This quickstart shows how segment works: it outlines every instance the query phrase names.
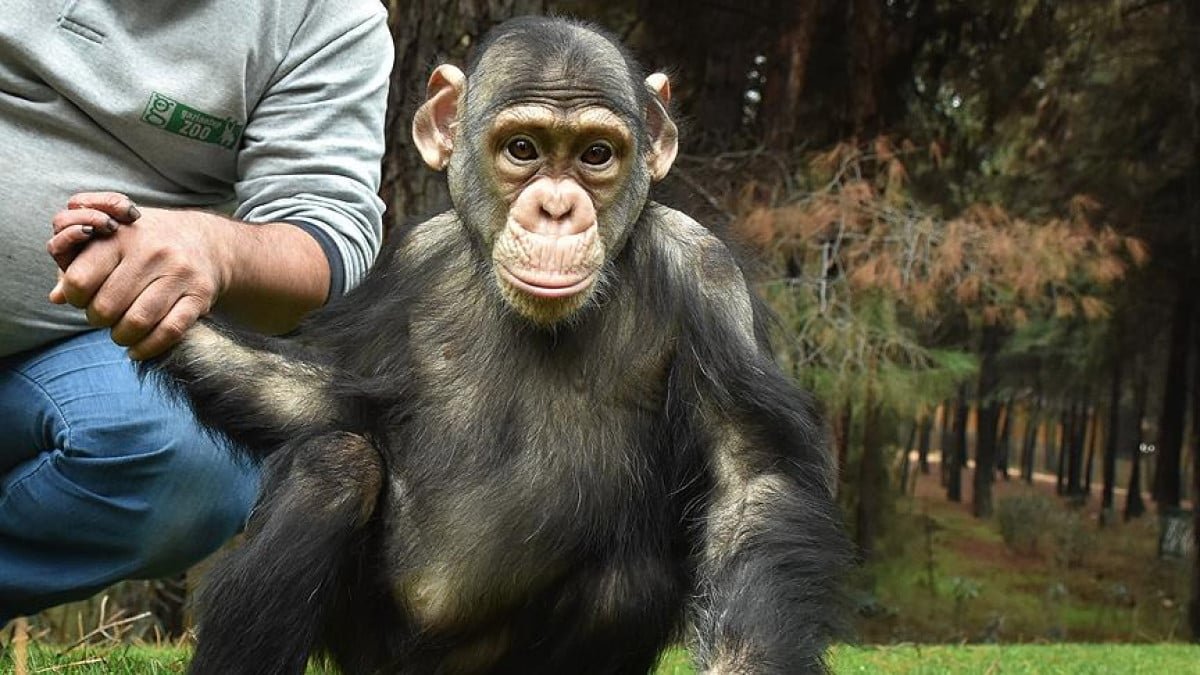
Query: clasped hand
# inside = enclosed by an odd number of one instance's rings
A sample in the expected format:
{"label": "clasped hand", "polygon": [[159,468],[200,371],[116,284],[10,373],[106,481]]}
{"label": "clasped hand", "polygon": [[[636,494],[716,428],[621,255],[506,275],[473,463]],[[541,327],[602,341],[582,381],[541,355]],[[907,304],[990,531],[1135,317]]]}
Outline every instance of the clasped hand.
{"label": "clasped hand", "polygon": [[111,328],[112,340],[127,348],[130,357],[136,360],[154,357],[178,342],[188,328],[210,311],[228,284],[229,274],[224,237],[202,213],[137,207],[125,194],[107,192],[73,194],[66,208],[53,216],[53,234],[46,247],[61,271],[58,282],[50,294],[50,302],[83,308],[91,326]]}

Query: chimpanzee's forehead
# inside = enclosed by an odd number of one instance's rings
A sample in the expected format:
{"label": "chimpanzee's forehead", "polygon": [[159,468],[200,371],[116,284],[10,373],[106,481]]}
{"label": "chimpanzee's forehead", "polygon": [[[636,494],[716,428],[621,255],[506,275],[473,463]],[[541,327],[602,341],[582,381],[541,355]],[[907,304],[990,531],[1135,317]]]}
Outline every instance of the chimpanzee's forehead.
{"label": "chimpanzee's forehead", "polygon": [[470,97],[493,109],[520,103],[547,105],[568,109],[595,106],[605,107],[622,116],[636,116],[638,107],[637,85],[639,81],[622,53],[603,36],[572,26],[545,36],[523,31],[502,35],[490,43],[474,69],[476,76],[469,80]]}
{"label": "chimpanzee's forehead", "polygon": [[581,108],[596,106],[606,108],[624,116],[634,114],[635,106],[631,96],[614,95],[613,88],[602,83],[588,82],[573,78],[546,78],[540,81],[526,80],[497,92],[493,99],[495,108],[503,108],[519,104],[533,104],[550,106],[569,111]]}

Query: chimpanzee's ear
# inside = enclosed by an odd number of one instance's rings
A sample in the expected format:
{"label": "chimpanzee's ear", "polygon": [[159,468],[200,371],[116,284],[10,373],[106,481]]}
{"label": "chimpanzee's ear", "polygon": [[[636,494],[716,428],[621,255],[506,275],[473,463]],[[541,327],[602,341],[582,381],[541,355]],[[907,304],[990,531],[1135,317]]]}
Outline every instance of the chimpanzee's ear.
{"label": "chimpanzee's ear", "polygon": [[671,95],[669,80],[665,74],[657,72],[648,76],[645,81],[647,86],[653,93],[651,104],[646,112],[650,143],[647,161],[652,180],[657,181],[665,177],[669,171],[676,157],[678,150],[678,131],[667,110]]}
{"label": "chimpanzee's ear", "polygon": [[444,64],[434,69],[427,86],[427,99],[416,112],[412,125],[412,138],[424,162],[435,171],[441,171],[448,165],[454,144],[454,129],[458,118],[460,99],[465,91],[466,77],[460,69],[452,65]]}

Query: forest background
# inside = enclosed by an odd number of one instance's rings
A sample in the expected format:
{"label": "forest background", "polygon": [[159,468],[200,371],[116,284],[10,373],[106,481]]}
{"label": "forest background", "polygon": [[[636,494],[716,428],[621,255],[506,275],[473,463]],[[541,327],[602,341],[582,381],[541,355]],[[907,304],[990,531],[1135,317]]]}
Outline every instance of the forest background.
{"label": "forest background", "polygon": [[[387,0],[396,47],[383,190],[394,229],[447,203],[441,177],[422,167],[407,129],[433,64],[464,61],[480,34],[511,15],[552,12],[592,20],[617,34],[650,68],[669,71],[682,138],[680,159],[656,196],[740,242],[754,266],[753,282],[779,318],[775,349],[788,372],[822,399],[833,430],[841,502],[864,563],[853,584],[863,641],[1200,640],[1200,572],[1196,566],[1200,437],[1200,21],[1200,0]],[[124,584],[93,599],[34,618],[34,629],[60,638],[176,636],[188,627],[188,581]]]}

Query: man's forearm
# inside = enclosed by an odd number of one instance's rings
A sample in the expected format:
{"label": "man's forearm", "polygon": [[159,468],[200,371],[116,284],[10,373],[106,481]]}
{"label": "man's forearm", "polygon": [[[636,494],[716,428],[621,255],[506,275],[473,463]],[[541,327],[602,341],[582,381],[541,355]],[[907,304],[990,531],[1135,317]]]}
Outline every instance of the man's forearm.
{"label": "man's forearm", "polygon": [[330,284],[330,266],[324,252],[312,235],[289,223],[245,223],[214,214],[195,212],[196,217],[209,221],[206,226],[223,228],[229,236],[219,236],[215,240],[223,242],[227,284],[215,307],[217,312],[251,328],[268,333],[282,333],[294,328],[304,314],[321,306],[327,300]]}

